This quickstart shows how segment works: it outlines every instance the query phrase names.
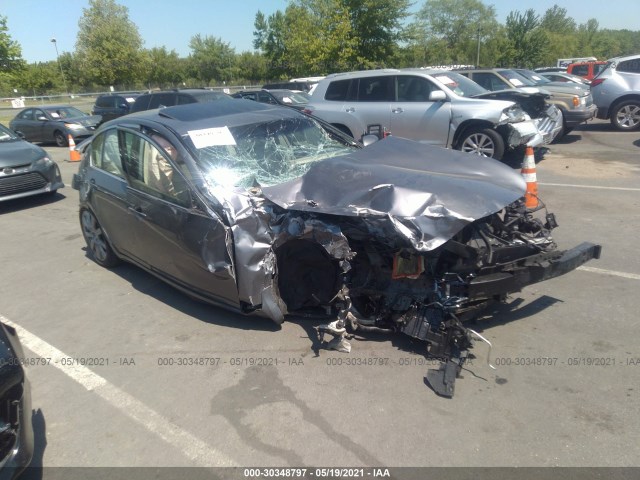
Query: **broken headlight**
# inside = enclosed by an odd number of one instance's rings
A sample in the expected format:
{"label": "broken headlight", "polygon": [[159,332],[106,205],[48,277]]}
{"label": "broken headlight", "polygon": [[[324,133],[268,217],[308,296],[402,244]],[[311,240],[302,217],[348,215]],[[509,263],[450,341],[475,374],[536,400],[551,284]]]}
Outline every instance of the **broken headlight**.
{"label": "broken headlight", "polygon": [[525,121],[529,119],[527,115],[523,109],[519,105],[515,104],[503,110],[500,120],[499,124],[512,123],[516,123]]}

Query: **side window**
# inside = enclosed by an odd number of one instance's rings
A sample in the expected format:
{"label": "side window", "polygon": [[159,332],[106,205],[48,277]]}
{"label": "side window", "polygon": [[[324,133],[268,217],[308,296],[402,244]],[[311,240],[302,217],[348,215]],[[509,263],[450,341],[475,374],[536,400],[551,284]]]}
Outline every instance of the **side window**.
{"label": "side window", "polygon": [[158,198],[183,206],[188,207],[190,202],[190,197],[187,184],[180,172],[172,165],[170,158],[176,155],[177,150],[167,141],[161,138],[155,139],[161,146],[156,145],[147,139],[129,132],[122,132],[121,144],[126,152],[124,159],[125,167],[132,187]]}
{"label": "side window", "polygon": [[397,76],[397,100],[400,102],[425,102],[429,100],[429,96],[432,89],[432,85],[428,80],[421,77],[413,76]]}
{"label": "side window", "polygon": [[258,101],[262,103],[275,104],[276,104],[275,100],[268,94],[263,92],[259,92],[258,95]]}
{"label": "side window", "polygon": [[635,58],[637,59],[632,59],[621,62],[618,64],[617,69],[618,72],[635,73],[640,73],[640,58]]}
{"label": "side window", "polygon": [[[34,116],[35,120],[40,120],[44,117],[45,121],[47,119],[46,115],[44,111],[39,109],[35,109],[34,112]],[[57,112],[52,112],[51,116],[55,119],[59,118],[59,114],[55,113]]]}
{"label": "side window", "polygon": [[506,89],[511,88],[508,83],[503,81],[493,74],[491,73],[477,72],[473,74],[472,80],[488,90],[493,91]]}
{"label": "side window", "polygon": [[580,76],[587,76],[589,72],[588,73],[589,68],[588,65],[575,65],[572,69],[571,73]]}
{"label": "side window", "polygon": [[149,109],[153,109],[162,107],[166,107],[175,105],[176,99],[175,94],[169,93],[153,94],[149,104]]}
{"label": "side window", "polygon": [[[181,94],[179,94],[177,100],[177,104],[180,105],[195,103],[198,101],[193,98],[193,97],[187,95]],[[175,103],[166,103],[165,106],[171,106]]]}
{"label": "side window", "polygon": [[28,120],[33,120],[34,118],[34,110],[32,109],[28,109],[19,114],[19,118],[21,119]]}
{"label": "side window", "polygon": [[91,161],[92,165],[111,174],[124,178],[124,174],[120,154],[117,131],[114,128],[98,136],[92,141],[91,150]]}
{"label": "side window", "polygon": [[252,93],[248,94],[244,94],[243,93],[242,98],[250,100],[257,101],[256,95],[255,93]]}
{"label": "side window", "polygon": [[360,79],[358,93],[358,102],[385,102],[394,101],[394,76],[382,76],[380,77],[368,77]]}
{"label": "side window", "polygon": [[325,99],[331,101],[346,101],[347,97],[351,80],[338,80],[330,83],[325,94]]}

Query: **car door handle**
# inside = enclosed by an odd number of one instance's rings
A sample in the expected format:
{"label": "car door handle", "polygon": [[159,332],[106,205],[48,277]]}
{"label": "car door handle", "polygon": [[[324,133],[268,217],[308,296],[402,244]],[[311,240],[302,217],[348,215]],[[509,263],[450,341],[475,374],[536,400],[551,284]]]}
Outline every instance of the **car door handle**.
{"label": "car door handle", "polygon": [[405,111],[402,108],[398,107],[399,108],[394,108],[392,109],[392,113],[397,113],[395,114],[402,113]]}
{"label": "car door handle", "polygon": [[90,183],[93,185],[97,184],[96,183],[95,179],[91,178],[93,179],[90,179]]}
{"label": "car door handle", "polygon": [[349,107],[345,109],[345,112],[348,113],[354,113],[356,111],[355,108],[351,107]]}
{"label": "car door handle", "polygon": [[143,212],[142,208],[138,206],[139,207],[128,207],[129,212],[130,211],[137,216],[144,218],[147,216],[146,213]]}

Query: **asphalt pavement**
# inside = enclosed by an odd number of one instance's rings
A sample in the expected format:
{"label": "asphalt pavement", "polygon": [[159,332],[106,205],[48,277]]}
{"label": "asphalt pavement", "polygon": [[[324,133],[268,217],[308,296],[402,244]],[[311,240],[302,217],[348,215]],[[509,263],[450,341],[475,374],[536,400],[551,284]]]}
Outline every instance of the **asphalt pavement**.
{"label": "asphalt pavement", "polygon": [[28,359],[36,430],[36,464],[48,467],[374,467],[501,467],[611,467],[639,465],[640,335],[640,262],[636,239],[640,221],[640,133],[614,133],[606,122],[596,121],[577,129],[549,150],[537,164],[539,194],[560,225],[553,235],[561,248],[570,248],[585,240],[602,244],[602,258],[566,275],[527,288],[473,327],[492,342],[491,360],[497,369],[486,366],[487,347],[479,343],[474,350],[477,358],[467,366],[452,399],[438,398],[423,382],[427,369],[437,367],[422,356],[424,346],[405,337],[374,335],[353,342],[350,354],[317,349],[312,320],[286,321],[280,330],[267,320],[243,317],[194,301],[136,267],[125,265],[107,271],[88,258],[78,219],[78,194],[69,186],[78,164],[69,162],[68,149],[44,146],[59,163],[66,186],[55,198],[32,198],[0,204],[1,320],[18,326]]}

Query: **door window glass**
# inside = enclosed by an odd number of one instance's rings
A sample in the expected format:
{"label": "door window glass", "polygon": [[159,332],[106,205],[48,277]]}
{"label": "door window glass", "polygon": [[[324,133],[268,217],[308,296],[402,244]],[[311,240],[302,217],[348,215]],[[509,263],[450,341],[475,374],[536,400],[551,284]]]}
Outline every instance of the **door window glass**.
{"label": "door window glass", "polygon": [[114,128],[98,136],[92,141],[91,148],[91,162],[93,166],[112,174],[124,178],[124,174],[119,149],[117,132]]}
{"label": "door window glass", "polygon": [[371,77],[361,78],[359,82],[358,99],[359,102],[385,102],[394,101],[394,76],[381,76],[379,77]]}
{"label": "door window glass", "polygon": [[177,151],[168,141],[161,137],[157,137],[153,140],[160,145],[157,145],[148,140],[130,132],[121,132],[121,143],[125,167],[133,188],[143,191],[153,196],[184,206],[189,206],[190,198],[187,184],[180,172],[175,169],[171,161],[177,161]]}
{"label": "door window glass", "polygon": [[400,102],[425,102],[429,100],[429,96],[432,89],[432,84],[427,80],[421,77],[413,76],[397,76],[397,100]]}

